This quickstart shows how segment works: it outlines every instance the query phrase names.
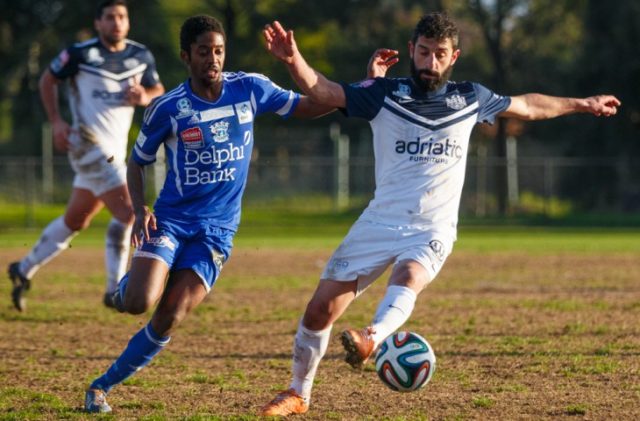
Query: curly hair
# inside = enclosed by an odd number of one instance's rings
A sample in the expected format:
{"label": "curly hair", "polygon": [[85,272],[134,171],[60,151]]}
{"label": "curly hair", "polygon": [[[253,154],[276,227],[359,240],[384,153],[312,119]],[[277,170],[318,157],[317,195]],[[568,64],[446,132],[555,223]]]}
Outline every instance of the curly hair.
{"label": "curly hair", "polygon": [[459,42],[459,31],[455,23],[450,19],[448,15],[444,13],[435,12],[424,15],[417,24],[414,30],[412,41],[414,44],[420,36],[424,36],[426,38],[432,38],[440,41],[446,39],[451,39],[454,50],[458,48]]}
{"label": "curly hair", "polygon": [[215,32],[220,33],[225,41],[226,43],[226,35],[222,24],[214,17],[206,15],[196,15],[188,18],[183,24],[180,31],[180,49],[188,53],[190,52],[190,46],[195,42],[197,37],[203,33],[208,32]]}

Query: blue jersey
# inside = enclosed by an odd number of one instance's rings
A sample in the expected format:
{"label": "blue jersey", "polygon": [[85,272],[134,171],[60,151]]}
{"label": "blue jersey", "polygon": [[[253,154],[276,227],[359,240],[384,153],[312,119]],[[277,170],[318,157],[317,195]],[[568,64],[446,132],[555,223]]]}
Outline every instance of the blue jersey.
{"label": "blue jersey", "polygon": [[299,100],[299,94],[280,88],[263,75],[225,72],[223,76],[223,88],[218,101],[210,102],[195,95],[192,91],[188,80],[173,90],[154,100],[145,112],[143,124],[133,149],[132,158],[141,165],[147,165],[155,161],[158,148],[164,143],[167,162],[167,178],[154,206],[154,212],[158,217],[188,222],[205,220],[212,224],[235,231],[240,220],[241,199],[246,183],[253,146],[253,126],[255,117],[271,111],[285,117],[294,110]]}
{"label": "blue jersey", "polygon": [[410,78],[391,79],[376,78],[349,85],[344,85],[347,115],[367,119],[372,127],[374,147],[376,188],[374,197],[363,214],[363,218],[381,223],[397,225],[417,225],[444,232],[455,238],[458,210],[465,174],[466,159],[471,131],[477,122],[493,122],[496,115],[508,108],[511,98],[498,95],[479,84],[467,82],[449,82],[437,92],[425,92],[417,88]]}

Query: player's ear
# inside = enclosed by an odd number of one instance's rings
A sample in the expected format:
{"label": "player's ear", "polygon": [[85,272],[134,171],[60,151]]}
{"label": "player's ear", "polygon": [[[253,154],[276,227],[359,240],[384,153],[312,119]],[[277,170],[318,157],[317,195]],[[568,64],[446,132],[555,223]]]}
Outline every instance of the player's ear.
{"label": "player's ear", "polygon": [[461,53],[461,50],[459,49],[457,49],[453,51],[452,56],[451,65],[452,65],[456,62],[459,57]]}
{"label": "player's ear", "polygon": [[414,53],[414,45],[412,41],[408,41],[408,47],[410,58],[413,59]]}
{"label": "player's ear", "polygon": [[181,49],[180,52],[180,57],[183,62],[188,65],[190,62],[190,56],[188,52]]}

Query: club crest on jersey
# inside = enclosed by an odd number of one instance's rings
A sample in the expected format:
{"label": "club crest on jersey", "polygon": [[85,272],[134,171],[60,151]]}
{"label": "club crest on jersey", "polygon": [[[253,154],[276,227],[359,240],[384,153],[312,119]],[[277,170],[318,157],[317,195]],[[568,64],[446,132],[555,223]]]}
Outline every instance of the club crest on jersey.
{"label": "club crest on jersey", "polygon": [[99,49],[95,47],[88,49],[86,59],[88,63],[98,66],[104,63],[105,59],[101,56]]}
{"label": "club crest on jersey", "polygon": [[407,85],[403,84],[399,84],[397,90],[392,92],[393,95],[399,98],[406,99],[410,99],[411,92],[411,88]]}
{"label": "club crest on jersey", "polygon": [[218,121],[210,126],[210,128],[213,138],[216,143],[220,143],[227,142],[229,139],[228,129],[229,123],[225,121]]}
{"label": "club crest on jersey", "polygon": [[194,115],[195,113],[192,108],[192,106],[191,102],[188,98],[184,97],[179,99],[176,103],[176,107],[179,112],[177,116],[176,114],[176,119],[178,119],[188,117]]}
{"label": "club crest on jersey", "polygon": [[202,130],[198,127],[194,127],[182,131],[180,134],[180,138],[181,138],[186,149],[193,149],[202,148],[204,145],[204,138]]}
{"label": "club crest on jersey", "polygon": [[466,107],[467,103],[465,98],[459,95],[452,95],[452,96],[445,98],[446,106],[450,108],[456,110],[460,110]]}

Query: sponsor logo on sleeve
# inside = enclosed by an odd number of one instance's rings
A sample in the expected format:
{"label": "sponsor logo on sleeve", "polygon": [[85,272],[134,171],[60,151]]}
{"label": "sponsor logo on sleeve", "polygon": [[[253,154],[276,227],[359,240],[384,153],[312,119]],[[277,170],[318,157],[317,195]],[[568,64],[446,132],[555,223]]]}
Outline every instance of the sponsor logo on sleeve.
{"label": "sponsor logo on sleeve", "polygon": [[137,137],[136,142],[137,146],[141,148],[143,147],[147,139],[146,135],[141,131],[140,131]]}
{"label": "sponsor logo on sleeve", "polygon": [[363,88],[367,88],[371,86],[375,83],[375,80],[373,79],[368,79],[364,80],[355,84],[356,87]]}
{"label": "sponsor logo on sleeve", "polygon": [[180,137],[186,149],[196,149],[204,147],[204,138],[202,130],[198,127],[193,127],[188,129],[181,131],[180,133]]}
{"label": "sponsor logo on sleeve", "polygon": [[63,67],[67,64],[70,58],[70,56],[67,50],[65,49],[52,61],[51,65],[52,71],[57,72],[61,71]]}
{"label": "sponsor logo on sleeve", "polygon": [[250,123],[253,119],[253,114],[250,103],[249,101],[235,104],[235,108],[239,123],[241,124]]}

